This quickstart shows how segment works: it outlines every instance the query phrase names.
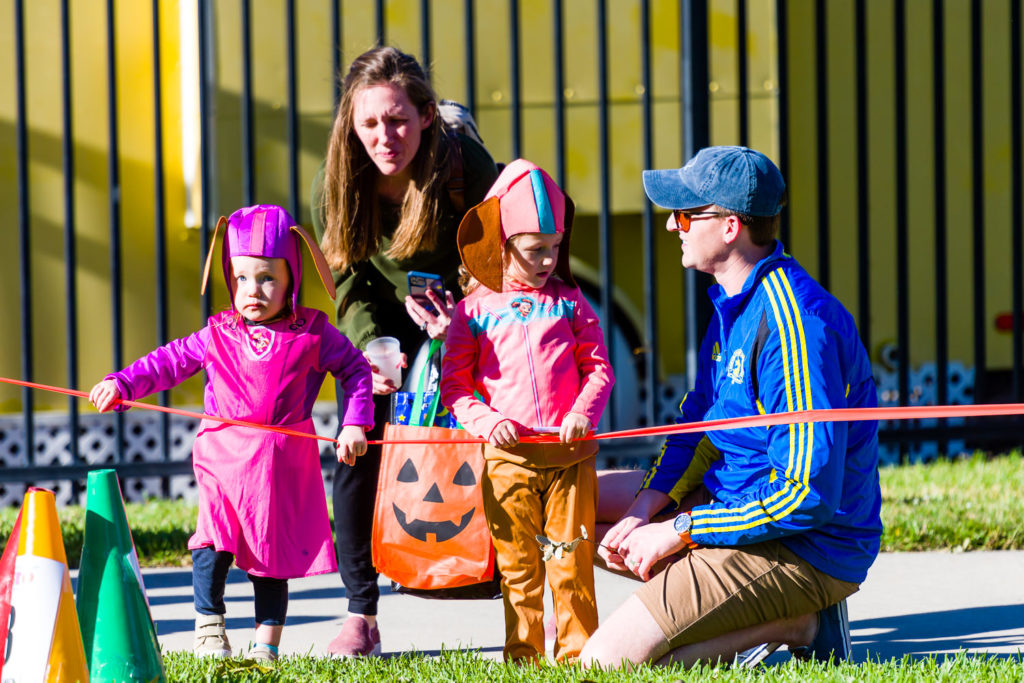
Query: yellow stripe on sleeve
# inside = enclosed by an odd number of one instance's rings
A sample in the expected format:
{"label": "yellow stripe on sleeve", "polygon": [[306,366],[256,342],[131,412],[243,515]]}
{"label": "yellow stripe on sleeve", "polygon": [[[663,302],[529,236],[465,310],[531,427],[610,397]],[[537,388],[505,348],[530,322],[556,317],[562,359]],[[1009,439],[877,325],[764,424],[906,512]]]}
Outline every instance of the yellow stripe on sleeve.
{"label": "yellow stripe on sleeve", "polygon": [[[801,315],[791,286],[785,272],[780,269],[779,272],[784,286],[793,308],[797,331],[799,335],[800,345],[800,357],[802,361],[802,373],[804,385],[804,394],[806,401],[806,410],[813,410],[814,406],[808,362],[807,344]],[[807,439],[807,447],[804,458],[804,472],[801,480],[804,489],[798,500],[797,505],[803,500],[809,490],[809,481],[813,451],[814,431],[815,427],[814,423],[808,423],[807,428],[809,432]]]}
{"label": "yellow stripe on sleeve", "polygon": [[[785,477],[786,483],[781,489],[764,500],[753,501],[738,509],[706,510],[694,511],[694,533],[705,533],[741,531],[783,518],[799,507],[809,492],[809,481],[814,440],[814,425],[809,423],[789,424],[790,450]],[[791,285],[783,270],[779,268],[767,275],[762,282],[773,312],[779,335],[788,411],[811,409],[814,405],[808,363],[806,338],[799,309]],[[773,469],[772,481],[778,480],[778,472]],[[764,408],[758,399],[758,411],[764,414]]]}

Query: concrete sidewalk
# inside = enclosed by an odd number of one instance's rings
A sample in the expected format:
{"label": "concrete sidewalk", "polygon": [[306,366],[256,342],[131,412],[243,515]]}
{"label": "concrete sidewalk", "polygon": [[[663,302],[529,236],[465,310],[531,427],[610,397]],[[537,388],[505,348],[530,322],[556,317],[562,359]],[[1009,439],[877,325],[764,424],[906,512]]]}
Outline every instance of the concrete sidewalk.
{"label": "concrete sidewalk", "polygon": [[[860,591],[849,599],[855,660],[956,653],[960,651],[1005,654],[1024,652],[1024,551],[955,553],[942,552],[882,554],[878,559]],[[384,655],[412,651],[436,654],[442,649],[478,648],[485,657],[500,658],[504,635],[502,601],[451,601],[431,600],[390,593],[389,583],[382,578],[379,618]],[[291,581],[289,615],[281,646],[282,654],[326,655],[326,646],[339,630],[347,608],[341,580],[336,574]],[[165,651],[190,650],[194,625],[190,568],[145,570],[144,577],[160,643]],[[229,638],[236,651],[246,646],[252,636],[253,618],[252,589],[243,571],[232,569],[227,589]],[[636,582],[597,570],[598,611],[603,620],[637,587]],[[784,661],[789,654],[777,653],[768,661]]]}

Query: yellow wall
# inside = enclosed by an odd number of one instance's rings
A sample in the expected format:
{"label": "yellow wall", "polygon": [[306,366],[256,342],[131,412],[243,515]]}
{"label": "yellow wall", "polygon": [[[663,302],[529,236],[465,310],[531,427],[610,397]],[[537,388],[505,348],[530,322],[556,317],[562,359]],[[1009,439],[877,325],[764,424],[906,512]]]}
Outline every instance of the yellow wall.
{"label": "yellow wall", "polygon": [[[59,4],[56,0],[26,1],[34,355],[36,380],[67,387],[63,192]],[[87,388],[112,367],[108,238],[106,41],[105,4],[99,0],[78,0],[72,4],[72,82],[80,364],[77,386]],[[150,3],[117,3],[117,57],[126,349],[123,364],[155,346],[152,47]],[[642,312],[641,180],[642,156],[639,0],[607,3],[613,269],[616,284]],[[895,339],[894,162],[892,8],[889,2],[868,2],[868,44],[872,345]],[[907,3],[908,134],[911,259],[912,363],[934,360],[931,232],[933,223],[930,1],[913,0]],[[711,143],[738,143],[737,95],[745,88],[750,98],[749,143],[778,159],[778,72],[774,2],[748,1],[749,81],[741,85],[736,79],[736,16],[734,0],[709,1]],[[971,230],[969,4],[956,0],[945,3],[948,183],[951,349],[952,357],[971,362],[972,295],[960,272],[969,268]],[[200,263],[198,230],[186,226],[182,125],[196,114],[182,109],[182,46],[195,31],[179,24],[180,5],[172,0],[160,4],[167,238],[171,337],[186,335],[202,324],[197,293]],[[857,214],[853,0],[834,0],[828,8],[830,199],[832,290],[856,311]],[[600,207],[596,22],[592,1],[564,1],[568,189],[581,214],[573,253],[593,265],[598,259],[596,211]],[[1009,201],[1008,0],[984,2],[986,322],[1009,307]],[[817,182],[813,0],[788,0],[790,249],[813,273],[817,272]],[[287,205],[286,78],[283,1],[252,3],[256,200]],[[300,221],[309,224],[308,189],[323,155],[333,104],[329,3],[297,0]],[[242,204],[239,113],[241,84],[238,0],[216,1],[216,212],[226,214]],[[521,0],[522,155],[554,169],[551,7],[546,0]],[[507,4],[499,0],[476,0],[478,123],[496,160],[511,160]],[[654,166],[680,166],[678,2],[651,0]],[[0,26],[0,88],[0,149],[8,161],[0,166],[0,243],[5,265],[0,276],[6,292],[18,291],[13,22]],[[663,371],[682,372],[682,281],[677,240],[660,230],[666,216],[656,213],[659,316]],[[462,0],[437,0],[431,7],[433,74],[439,95],[465,100]],[[373,44],[373,3],[345,2],[342,24],[343,65]],[[418,0],[385,2],[389,42],[415,54],[420,48]],[[10,330],[0,350],[0,375],[21,376],[19,327]],[[1011,339],[989,329],[987,350],[993,365],[1009,365]],[[304,288],[306,303],[330,310],[328,299],[308,276]],[[0,413],[20,409],[20,391],[0,386]],[[177,403],[199,403],[201,386],[196,378],[174,394]],[[64,408],[64,398],[38,393],[39,408]],[[214,277],[215,310],[227,305],[222,282]],[[0,0],[0,16],[13,17],[13,0]]]}
{"label": "yellow wall", "polygon": [[[68,387],[66,339],[67,291],[65,286],[62,87],[59,3],[50,1],[25,2],[25,24],[31,249],[35,381]],[[71,9],[71,52],[72,150],[74,159],[75,235],[80,386],[87,387],[111,369],[111,319],[108,244],[109,234],[106,27],[104,3],[97,0],[78,0]],[[122,191],[125,362],[155,347],[155,288],[153,284],[153,71],[149,5],[141,3],[116,3],[118,118]],[[171,327],[179,335],[198,325],[199,317],[196,293],[198,239],[184,228],[180,125],[180,85],[177,5],[161,5],[163,34],[161,44],[164,139],[170,289],[174,295],[169,311]],[[18,275],[14,55],[13,22],[7,21],[0,30],[5,67],[0,78],[5,96],[0,99],[0,146],[7,161],[2,165],[0,250],[4,253],[3,285],[17,307]],[[21,377],[20,325],[11,325],[0,352],[0,366],[4,376]],[[20,392],[6,387],[0,393],[0,411],[14,411],[20,407]],[[65,407],[64,398],[37,392],[36,405],[43,409]],[[12,1],[0,3],[5,17],[14,17]]]}
{"label": "yellow wall", "polygon": [[[935,361],[934,230],[935,222],[931,2],[912,0],[906,4],[906,140],[897,140],[895,123],[893,3],[867,2],[867,28],[869,205],[872,347],[896,342],[896,228],[898,202],[905,202],[909,219],[910,360],[913,366]],[[946,187],[949,342],[950,357],[973,366],[972,231],[985,224],[985,301],[986,351],[990,367],[1009,367],[1012,354],[1012,335],[994,331],[994,316],[1012,310],[1010,232],[1012,215],[1010,209],[1009,1],[982,2],[984,217],[974,217],[972,210],[971,70],[970,65],[970,7],[968,1],[945,2],[945,44]],[[858,307],[856,238],[863,221],[857,216],[856,97],[853,2],[828,2],[828,88],[830,165],[831,289],[853,312]],[[791,127],[789,182],[792,251],[813,274],[818,270],[818,198],[824,189],[819,187],[816,155],[814,1],[789,0],[790,92],[788,99]],[[906,144],[908,197],[896,198],[895,160],[897,145]]]}

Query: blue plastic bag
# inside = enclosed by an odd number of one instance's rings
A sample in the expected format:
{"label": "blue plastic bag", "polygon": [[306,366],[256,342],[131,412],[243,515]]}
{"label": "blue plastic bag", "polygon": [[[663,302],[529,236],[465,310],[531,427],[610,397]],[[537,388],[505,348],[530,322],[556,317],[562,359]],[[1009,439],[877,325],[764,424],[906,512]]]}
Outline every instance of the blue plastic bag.
{"label": "blue plastic bag", "polygon": [[[458,428],[457,419],[444,407],[439,405],[440,391],[424,392],[419,403],[419,411],[418,420],[414,417],[417,396],[417,392],[395,392],[393,395],[392,412],[394,424],[417,426],[433,426],[454,429]],[[434,418],[430,421],[430,415],[433,410]]]}
{"label": "blue plastic bag", "polygon": [[427,359],[421,371],[415,392],[401,391],[392,394],[391,411],[393,424],[415,426],[433,426],[454,429],[461,428],[454,415],[450,413],[446,407],[440,405],[440,390],[437,385],[427,390],[428,379],[432,369],[440,362],[441,341],[431,340]]}

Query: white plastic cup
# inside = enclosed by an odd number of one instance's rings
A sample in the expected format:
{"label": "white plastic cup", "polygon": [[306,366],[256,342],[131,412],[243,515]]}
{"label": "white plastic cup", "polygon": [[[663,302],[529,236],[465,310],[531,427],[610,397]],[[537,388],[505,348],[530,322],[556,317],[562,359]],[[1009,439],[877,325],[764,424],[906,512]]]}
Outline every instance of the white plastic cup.
{"label": "white plastic cup", "polygon": [[377,367],[380,374],[393,381],[396,387],[401,386],[401,365],[402,361],[399,340],[393,337],[379,337],[368,342],[365,348],[365,353],[371,363]]}

